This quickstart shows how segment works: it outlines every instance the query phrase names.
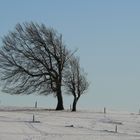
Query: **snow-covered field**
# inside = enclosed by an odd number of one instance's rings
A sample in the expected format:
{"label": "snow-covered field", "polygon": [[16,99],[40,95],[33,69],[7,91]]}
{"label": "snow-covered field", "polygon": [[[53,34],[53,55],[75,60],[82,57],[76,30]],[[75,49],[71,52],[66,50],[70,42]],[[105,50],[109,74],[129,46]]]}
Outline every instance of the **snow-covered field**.
{"label": "snow-covered field", "polygon": [[[0,107],[0,140],[140,140],[140,115],[132,113],[125,112],[109,111],[105,114],[100,111],[87,111],[81,110],[76,112],[64,111],[51,111],[43,109],[24,108],[4,107]],[[33,118],[33,113],[35,117],[35,122],[32,122]]]}

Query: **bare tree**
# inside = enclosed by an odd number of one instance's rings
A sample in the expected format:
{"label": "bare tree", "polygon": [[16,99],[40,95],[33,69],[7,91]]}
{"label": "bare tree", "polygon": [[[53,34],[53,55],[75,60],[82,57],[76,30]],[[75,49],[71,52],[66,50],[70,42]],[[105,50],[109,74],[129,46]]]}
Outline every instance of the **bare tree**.
{"label": "bare tree", "polygon": [[76,106],[79,99],[82,94],[84,94],[87,89],[88,89],[89,85],[88,80],[87,82],[86,74],[83,70],[83,69],[80,68],[79,59],[74,57],[73,56],[69,62],[69,67],[66,73],[65,74],[65,81],[66,93],[68,94],[72,94],[74,97],[72,109],[72,111],[76,111]]}
{"label": "bare tree", "polygon": [[61,90],[63,73],[64,69],[67,65],[68,60],[71,54],[62,41],[62,35],[57,33],[58,32],[51,28],[47,28],[44,24],[40,25],[30,22],[32,23],[17,24],[14,31],[9,33],[8,35],[3,37],[3,45],[0,49],[0,70],[2,74],[1,78],[4,82],[3,91],[12,94],[31,94],[33,93],[47,95],[53,92],[56,96],[58,101],[57,105],[56,110],[64,110],[63,103],[62,92]]}

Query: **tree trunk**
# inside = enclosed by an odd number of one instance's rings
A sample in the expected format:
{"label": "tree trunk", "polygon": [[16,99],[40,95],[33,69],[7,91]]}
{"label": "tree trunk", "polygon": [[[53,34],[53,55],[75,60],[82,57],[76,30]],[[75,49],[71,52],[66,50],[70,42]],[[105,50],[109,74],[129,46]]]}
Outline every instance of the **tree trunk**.
{"label": "tree trunk", "polygon": [[58,100],[56,110],[64,110],[63,103],[63,99],[61,91],[61,88],[59,88],[59,90],[57,92],[57,102]]}
{"label": "tree trunk", "polygon": [[77,98],[74,97],[72,109],[72,111],[76,111],[76,110],[77,100],[78,102]]}

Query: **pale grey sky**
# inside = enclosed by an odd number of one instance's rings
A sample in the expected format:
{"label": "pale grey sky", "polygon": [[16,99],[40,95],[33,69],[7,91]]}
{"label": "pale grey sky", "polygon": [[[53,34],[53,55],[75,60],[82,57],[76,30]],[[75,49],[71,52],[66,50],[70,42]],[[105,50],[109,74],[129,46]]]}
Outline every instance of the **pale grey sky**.
{"label": "pale grey sky", "polygon": [[[13,30],[14,26],[18,23],[33,21],[39,23],[43,23],[47,26],[55,28],[58,32],[63,34],[63,38],[68,47],[73,50],[79,48],[77,55],[80,55],[81,64],[88,74],[88,77],[91,84],[87,94],[80,99],[78,106],[86,108],[102,108],[105,106],[109,108],[128,110],[138,110],[140,107],[140,59],[140,0],[116,0],[118,1],[110,0],[73,0],[69,1],[63,0],[55,1],[57,0],[23,0],[25,1],[17,0],[0,0],[0,28],[1,26],[0,37],[7,34],[9,30]],[[50,103],[55,107],[56,102],[54,98],[50,97],[26,96],[9,96],[5,94],[1,94],[0,97],[3,105],[32,105],[35,100],[39,100],[41,106],[42,105],[49,106]],[[65,100],[65,104],[67,107],[70,103],[69,99]]]}

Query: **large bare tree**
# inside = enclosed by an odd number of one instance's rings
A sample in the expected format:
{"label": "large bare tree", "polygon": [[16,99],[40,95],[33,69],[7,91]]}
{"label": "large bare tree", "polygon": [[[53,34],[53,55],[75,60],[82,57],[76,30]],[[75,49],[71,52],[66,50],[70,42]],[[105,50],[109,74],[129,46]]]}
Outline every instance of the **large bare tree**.
{"label": "large bare tree", "polygon": [[2,74],[1,78],[4,83],[3,91],[12,94],[32,94],[32,93],[48,95],[48,94],[53,93],[56,95],[58,101],[57,105],[56,110],[64,110],[63,104],[62,91],[61,92],[63,72],[67,64],[69,58],[71,54],[64,44],[62,40],[62,35],[57,33],[53,28],[47,28],[44,24],[40,25],[32,22],[31,23],[17,24],[14,31],[9,33],[8,35],[3,37],[3,45],[0,49],[0,70]]}
{"label": "large bare tree", "polygon": [[65,81],[66,93],[72,95],[73,95],[74,99],[73,102],[72,111],[76,111],[76,106],[78,101],[82,94],[84,94],[87,90],[89,86],[89,82],[87,80],[86,73],[84,71],[80,66],[79,62],[79,58],[72,57],[70,61],[69,62],[69,66],[66,73],[65,74]]}

